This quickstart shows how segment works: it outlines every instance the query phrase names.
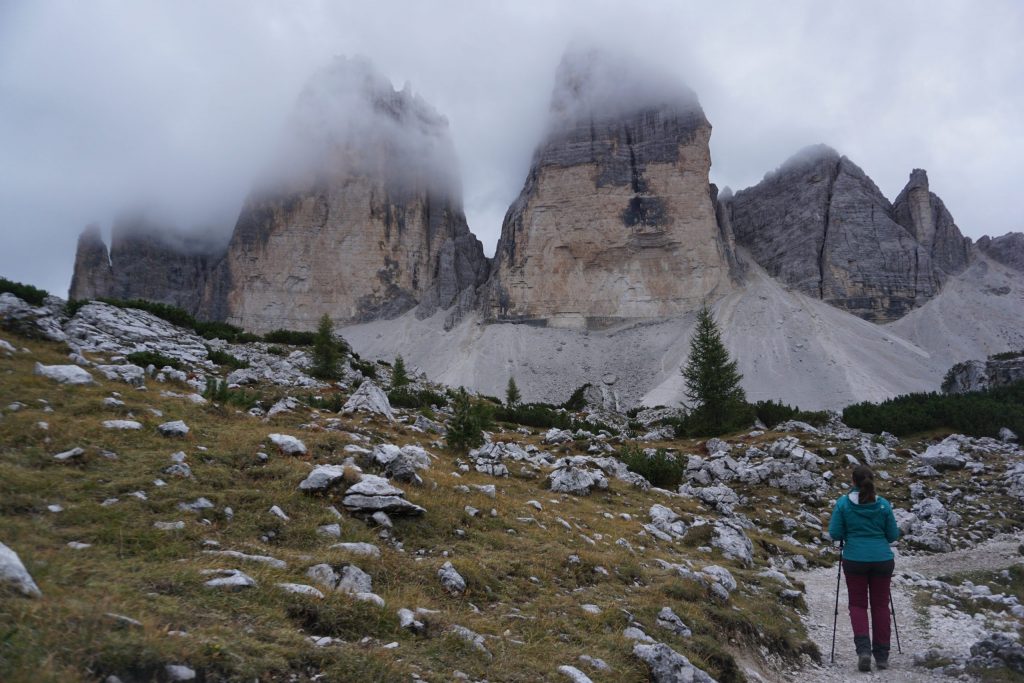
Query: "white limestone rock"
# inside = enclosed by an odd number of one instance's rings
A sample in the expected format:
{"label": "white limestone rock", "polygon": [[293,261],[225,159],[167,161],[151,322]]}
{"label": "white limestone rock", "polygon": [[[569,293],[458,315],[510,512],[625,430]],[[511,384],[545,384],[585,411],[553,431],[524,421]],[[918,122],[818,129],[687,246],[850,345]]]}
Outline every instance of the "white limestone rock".
{"label": "white limestone rock", "polygon": [[143,425],[139,422],[134,420],[119,420],[107,420],[102,422],[102,426],[107,429],[116,430],[141,430]]}
{"label": "white limestone rock", "polygon": [[603,472],[595,469],[589,469],[569,465],[552,471],[549,477],[549,487],[551,491],[581,496],[588,495],[595,489],[604,490],[608,489],[608,481]]}
{"label": "white limestone rock", "polygon": [[714,679],[704,671],[696,667],[684,656],[676,652],[663,643],[647,644],[637,643],[633,648],[633,654],[647,665],[652,683],[716,683]]}
{"label": "white limestone rock", "polygon": [[395,417],[386,393],[372,381],[367,379],[362,382],[343,407],[342,414],[348,414],[359,411],[382,415],[390,421],[394,421]]}
{"label": "white limestone rock", "polygon": [[240,570],[234,569],[212,569],[201,571],[203,575],[211,575],[215,577],[204,582],[204,586],[231,589],[237,589],[255,586],[256,584],[255,580]]}
{"label": "white limestone rock", "polygon": [[273,444],[285,455],[304,455],[308,452],[306,445],[296,437],[284,434],[272,433],[268,437]]}
{"label": "white limestone rock", "polygon": [[134,386],[139,387],[144,385],[146,376],[145,369],[133,364],[125,364],[123,365],[96,365],[95,370],[101,374],[107,379],[113,381],[121,381]]}
{"label": "white limestone rock", "polygon": [[344,466],[338,465],[317,465],[298,486],[299,490],[309,493],[325,491],[342,481],[344,477],[345,470]]}
{"label": "white limestone rock", "polygon": [[8,584],[26,597],[42,597],[42,593],[25,567],[17,553],[0,541],[0,583]]}
{"label": "white limestone rock", "polygon": [[363,475],[360,481],[347,489],[342,501],[343,506],[352,512],[359,514],[372,514],[378,512],[393,514],[418,516],[424,513],[425,509],[406,500],[404,491],[395,487],[382,477],[374,475]]}
{"label": "white limestone rock", "polygon": [[182,437],[187,435],[190,430],[184,421],[179,420],[162,423],[156,428],[160,434],[167,437]]}
{"label": "white limestone rock", "polygon": [[34,367],[34,374],[48,378],[61,384],[74,385],[87,385],[94,384],[95,381],[89,372],[77,365],[45,365],[37,362]]}
{"label": "white limestone rock", "polygon": [[286,592],[314,597],[322,599],[324,597],[324,593],[315,587],[304,584],[288,583],[277,583],[276,586]]}
{"label": "white limestone rock", "polygon": [[437,571],[438,577],[444,589],[453,595],[460,595],[464,593],[467,587],[465,579],[460,575],[449,560]]}

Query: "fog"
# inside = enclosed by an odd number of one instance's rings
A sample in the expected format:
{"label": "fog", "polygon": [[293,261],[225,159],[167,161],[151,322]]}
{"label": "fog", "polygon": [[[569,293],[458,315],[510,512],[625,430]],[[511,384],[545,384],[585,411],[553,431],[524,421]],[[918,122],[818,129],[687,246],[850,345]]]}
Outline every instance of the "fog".
{"label": "fog", "polygon": [[1024,5],[1014,0],[827,4],[816,2],[540,2],[343,2],[246,0],[155,2],[0,1],[0,274],[66,295],[78,232],[90,222],[108,229],[118,216],[143,206],[153,223],[229,233],[245,196],[275,162],[299,96],[312,74],[340,55],[365,55],[399,91],[406,85],[449,122],[470,226],[492,254],[506,209],[518,193],[548,117],[556,66],[568,45],[580,42],[631,52],[695,91],[712,125],[712,182],[737,189],[749,186],[807,144],[827,143],[859,164],[892,200],[914,167],[927,168],[933,191],[941,196],[964,232],[973,237],[1024,229],[1024,219],[1013,200],[1024,169]]}

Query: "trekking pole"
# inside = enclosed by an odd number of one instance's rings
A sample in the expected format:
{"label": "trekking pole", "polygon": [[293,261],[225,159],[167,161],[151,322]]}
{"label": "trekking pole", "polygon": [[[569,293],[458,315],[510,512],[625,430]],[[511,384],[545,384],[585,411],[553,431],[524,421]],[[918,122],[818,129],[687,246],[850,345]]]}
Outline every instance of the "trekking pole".
{"label": "trekking pole", "polygon": [[833,629],[832,646],[830,660],[834,664],[834,659],[836,635],[838,615],[838,611],[840,584],[842,571],[842,558],[844,545],[844,541],[840,541],[839,550],[839,556],[836,593],[834,618]]}
{"label": "trekking pole", "polygon": [[898,627],[895,616],[895,610],[893,598],[891,590],[890,591],[890,605],[891,611],[892,621],[894,628],[896,638],[898,653],[902,655],[898,630]]}

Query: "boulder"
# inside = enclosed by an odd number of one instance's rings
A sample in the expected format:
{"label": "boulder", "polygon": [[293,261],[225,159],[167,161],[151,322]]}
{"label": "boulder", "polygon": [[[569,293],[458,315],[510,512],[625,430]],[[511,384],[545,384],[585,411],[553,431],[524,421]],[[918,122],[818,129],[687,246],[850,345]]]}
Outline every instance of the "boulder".
{"label": "boulder", "polygon": [[391,485],[386,479],[378,476],[364,474],[359,482],[347,489],[342,501],[343,506],[353,513],[371,515],[377,512],[382,512],[392,515],[421,515],[427,510],[404,499],[405,493],[400,489]]}
{"label": "boulder", "polygon": [[549,487],[551,491],[556,492],[582,496],[587,495],[594,489],[604,490],[608,488],[608,481],[603,472],[598,470],[567,465],[551,472],[549,476]]}
{"label": "boulder", "polygon": [[692,631],[671,608],[666,606],[662,608],[658,614],[656,624],[660,627],[682,637],[688,637],[692,636]]}
{"label": "boulder", "polygon": [[48,378],[61,384],[76,385],[87,385],[95,383],[93,377],[89,372],[77,365],[44,365],[37,362],[34,368],[34,374]]}
{"label": "boulder", "polygon": [[271,442],[278,448],[280,452],[286,455],[304,455],[308,452],[306,445],[296,437],[284,434],[273,433],[268,436]]}
{"label": "boulder", "polygon": [[652,683],[716,683],[714,679],[705,672],[695,666],[684,656],[676,652],[663,643],[648,644],[638,643],[633,646],[633,654],[647,665]]}
{"label": "boulder", "polygon": [[184,421],[179,420],[162,423],[156,428],[160,434],[166,437],[182,437],[187,435],[190,430]]}
{"label": "boulder", "polygon": [[450,561],[448,561],[438,570],[437,574],[443,588],[450,593],[454,595],[460,595],[464,593],[467,587],[465,579],[459,574]]}
{"label": "boulder", "polygon": [[724,557],[736,560],[748,567],[753,565],[753,544],[739,525],[731,520],[719,520],[714,523],[713,536],[710,544],[721,551]]}
{"label": "boulder", "polygon": [[349,414],[355,412],[366,412],[381,415],[393,422],[395,418],[386,393],[372,381],[367,379],[362,382],[359,387],[351,396],[343,407],[342,414]]}
{"label": "boulder", "polygon": [[139,366],[132,364],[125,364],[123,365],[98,365],[94,368],[107,379],[113,381],[121,381],[136,387],[144,386],[146,376],[145,369]]}
{"label": "boulder", "polygon": [[960,445],[962,437],[958,435],[953,435],[936,444],[931,445],[915,459],[925,466],[929,466],[938,470],[963,469],[969,460],[961,451]]}
{"label": "boulder", "polygon": [[102,422],[102,426],[107,429],[116,430],[141,430],[143,425],[139,422],[134,420],[119,420],[107,420]]}
{"label": "boulder", "polygon": [[0,542],[0,583],[7,584],[26,597],[43,597],[41,592],[19,557],[11,548]]}
{"label": "boulder", "polygon": [[338,483],[344,478],[345,470],[344,466],[338,465],[317,465],[298,486],[299,490],[306,492],[319,492],[327,490]]}
{"label": "boulder", "polygon": [[219,570],[211,569],[200,572],[205,575],[212,575],[216,577],[203,582],[205,586],[232,589],[251,587],[256,585],[255,580],[240,570],[234,569],[221,569]]}

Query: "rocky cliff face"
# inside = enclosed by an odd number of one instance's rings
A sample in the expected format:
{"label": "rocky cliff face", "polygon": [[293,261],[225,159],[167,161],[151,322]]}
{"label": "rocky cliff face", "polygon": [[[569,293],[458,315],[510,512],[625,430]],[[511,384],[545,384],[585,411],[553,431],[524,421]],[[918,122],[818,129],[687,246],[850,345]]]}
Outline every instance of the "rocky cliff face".
{"label": "rocky cliff face", "polygon": [[1016,270],[1024,272],[1024,233],[1014,232],[999,237],[993,238],[986,236],[981,237],[976,244],[979,250],[992,259]]}
{"label": "rocky cliff face", "polygon": [[79,238],[74,273],[69,294],[70,299],[112,298],[117,299],[142,299],[174,305],[195,314],[202,312],[204,289],[223,251],[223,246],[214,244],[204,237],[184,235],[163,227],[151,225],[138,215],[120,219],[114,226],[109,253],[97,227],[89,226]]}
{"label": "rocky cliff face", "polygon": [[712,191],[708,181],[710,126],[692,90],[659,80],[643,70],[600,53],[583,51],[568,53],[558,68],[548,136],[536,152],[524,188],[505,216],[485,308],[490,319],[536,321],[558,326],[591,326],[618,319],[663,316],[692,310],[730,284],[728,246],[720,237]]}
{"label": "rocky cliff face", "polygon": [[487,277],[488,265],[480,243],[469,231],[462,209],[454,152],[445,120],[420,98],[405,90],[398,92],[365,61],[340,59],[314,77],[299,99],[277,174],[250,196],[240,214],[222,268],[208,289],[211,315],[259,332],[277,328],[312,329],[325,312],[340,323],[396,316],[416,306],[422,316],[459,304],[460,309],[471,303],[472,291]]}
{"label": "rocky cliff face", "polygon": [[933,297],[947,276],[963,271],[968,262],[970,241],[962,236],[940,199],[928,191],[927,176],[917,169],[893,206],[859,167],[827,146],[817,146],[801,151],[758,184],[723,202],[738,244],[744,245],[768,273],[805,294],[816,297],[876,323],[894,320]]}
{"label": "rocky cliff face", "polygon": [[988,357],[987,361],[972,360],[959,363],[950,369],[943,382],[942,388],[945,393],[963,393],[1010,385],[1024,380],[1024,352],[1011,352]]}

